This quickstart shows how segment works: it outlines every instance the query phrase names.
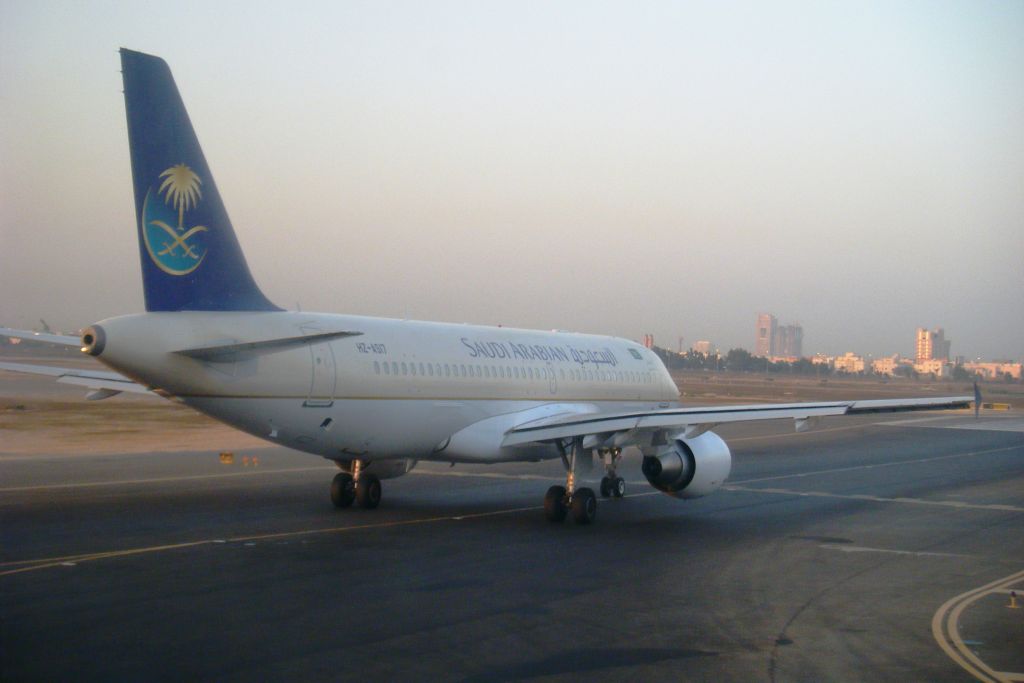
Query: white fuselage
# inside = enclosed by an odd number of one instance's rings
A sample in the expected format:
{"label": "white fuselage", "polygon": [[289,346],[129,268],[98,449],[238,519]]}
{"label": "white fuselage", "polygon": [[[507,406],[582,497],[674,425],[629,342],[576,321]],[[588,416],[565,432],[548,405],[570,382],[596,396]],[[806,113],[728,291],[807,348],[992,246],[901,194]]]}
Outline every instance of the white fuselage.
{"label": "white fuselage", "polygon": [[[514,425],[559,414],[675,406],[679,391],[656,354],[634,342],[606,336],[298,312],[174,312],[124,316],[100,322],[107,338],[99,359],[116,370],[239,429],[280,444],[336,460],[404,458],[458,462],[493,462],[557,457],[557,448],[545,445],[501,447],[502,435]],[[347,330],[359,334],[267,352],[236,351],[217,358],[202,360],[173,352],[200,347],[289,337]]]}

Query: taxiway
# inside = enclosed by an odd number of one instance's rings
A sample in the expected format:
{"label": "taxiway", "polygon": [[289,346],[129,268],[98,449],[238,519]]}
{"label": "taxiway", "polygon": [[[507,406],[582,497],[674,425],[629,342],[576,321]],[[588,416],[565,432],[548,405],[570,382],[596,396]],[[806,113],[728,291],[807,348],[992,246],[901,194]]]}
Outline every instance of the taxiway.
{"label": "taxiway", "polygon": [[403,479],[385,481],[384,504],[376,511],[333,509],[326,495],[334,467],[314,457],[274,448],[235,453],[234,465],[221,464],[215,443],[206,451],[111,455],[11,456],[0,459],[0,613],[2,617],[0,664],[4,680],[410,680],[503,681],[586,677],[590,680],[967,681],[987,672],[1010,677],[1024,671],[1024,610],[1007,609],[1009,589],[1024,594],[1024,423],[1019,413],[995,417],[988,429],[964,414],[916,417],[873,416],[826,421],[818,431],[792,435],[790,424],[737,426],[720,430],[734,451],[734,470],[726,489],[704,499],[680,502],[652,492],[639,472],[639,457],[626,460],[627,498],[601,502],[595,526],[551,525],[539,509],[545,488],[563,477],[559,463],[481,467],[422,465]]}

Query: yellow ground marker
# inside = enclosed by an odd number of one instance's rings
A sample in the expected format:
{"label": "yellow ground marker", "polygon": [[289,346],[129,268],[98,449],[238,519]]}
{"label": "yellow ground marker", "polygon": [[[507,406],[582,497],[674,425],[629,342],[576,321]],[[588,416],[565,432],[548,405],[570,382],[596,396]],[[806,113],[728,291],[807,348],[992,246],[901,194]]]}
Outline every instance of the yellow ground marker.
{"label": "yellow ground marker", "polygon": [[1017,602],[1017,595],[1015,591],[1010,591],[1010,603],[1007,607],[1010,609],[1019,609],[1020,607]]}

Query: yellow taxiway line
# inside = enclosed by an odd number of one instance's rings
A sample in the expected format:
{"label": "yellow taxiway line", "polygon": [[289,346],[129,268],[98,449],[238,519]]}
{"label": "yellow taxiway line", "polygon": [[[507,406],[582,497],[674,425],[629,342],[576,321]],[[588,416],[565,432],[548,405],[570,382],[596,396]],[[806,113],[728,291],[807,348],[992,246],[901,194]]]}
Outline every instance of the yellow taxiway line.
{"label": "yellow taxiway line", "polygon": [[959,634],[959,619],[966,608],[979,599],[994,593],[1005,593],[1012,584],[1024,581],[1024,570],[969,591],[950,599],[937,610],[932,619],[932,634],[938,644],[949,657],[966,671],[985,683],[1007,683],[1024,680],[1024,674],[995,671],[970,650]]}

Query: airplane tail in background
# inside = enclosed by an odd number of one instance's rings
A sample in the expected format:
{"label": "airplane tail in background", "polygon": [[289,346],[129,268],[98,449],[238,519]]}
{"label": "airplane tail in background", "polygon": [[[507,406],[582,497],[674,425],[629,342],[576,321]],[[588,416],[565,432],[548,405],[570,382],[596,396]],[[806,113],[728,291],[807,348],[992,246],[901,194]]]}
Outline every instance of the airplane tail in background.
{"label": "airplane tail in background", "polygon": [[264,296],[252,277],[168,66],[162,59],[126,49],[120,49],[140,252],[146,307],[147,311],[281,311]]}

